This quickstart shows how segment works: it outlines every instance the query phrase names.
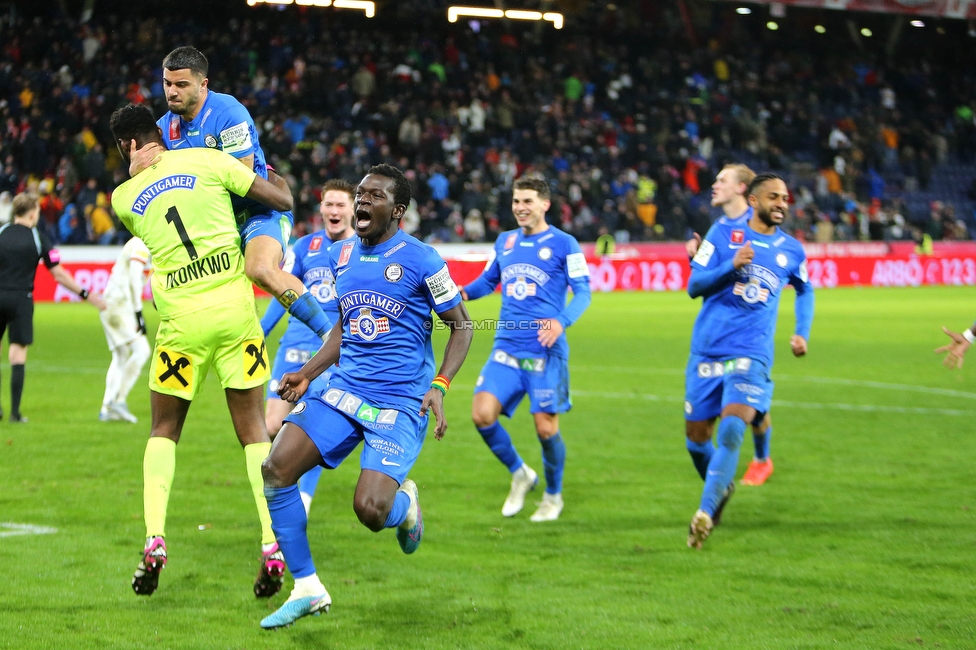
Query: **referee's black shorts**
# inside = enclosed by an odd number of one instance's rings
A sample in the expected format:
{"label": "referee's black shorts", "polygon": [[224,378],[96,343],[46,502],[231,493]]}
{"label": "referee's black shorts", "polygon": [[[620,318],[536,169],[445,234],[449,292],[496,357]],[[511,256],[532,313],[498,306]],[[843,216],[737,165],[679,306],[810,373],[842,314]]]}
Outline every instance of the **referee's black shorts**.
{"label": "referee's black shorts", "polygon": [[22,292],[0,291],[0,340],[9,326],[9,343],[27,346],[33,343],[33,319],[34,305],[32,295]]}

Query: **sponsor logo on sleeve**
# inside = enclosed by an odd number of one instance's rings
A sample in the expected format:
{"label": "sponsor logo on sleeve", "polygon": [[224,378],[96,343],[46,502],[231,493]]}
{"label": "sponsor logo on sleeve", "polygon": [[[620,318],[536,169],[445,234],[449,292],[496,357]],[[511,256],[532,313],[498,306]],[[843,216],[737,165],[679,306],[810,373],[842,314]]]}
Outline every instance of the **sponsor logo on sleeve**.
{"label": "sponsor logo on sleeve", "polygon": [[584,254],[580,252],[567,255],[566,260],[568,277],[572,279],[589,276],[589,269]]}
{"label": "sponsor logo on sleeve", "polygon": [[220,132],[219,137],[220,147],[224,152],[232,154],[250,150],[252,146],[250,131],[247,122],[242,122]]}
{"label": "sponsor logo on sleeve", "polygon": [[432,276],[425,279],[429,291],[434,300],[435,305],[439,305],[448,302],[458,295],[458,289],[450,275],[446,263],[440,270]]}
{"label": "sponsor logo on sleeve", "polygon": [[709,240],[703,240],[701,243],[693,261],[703,267],[707,267],[715,251],[714,245]]}
{"label": "sponsor logo on sleeve", "polygon": [[338,266],[345,266],[349,261],[351,257],[352,251],[354,246],[354,242],[348,242],[343,245],[340,254],[338,262]]}

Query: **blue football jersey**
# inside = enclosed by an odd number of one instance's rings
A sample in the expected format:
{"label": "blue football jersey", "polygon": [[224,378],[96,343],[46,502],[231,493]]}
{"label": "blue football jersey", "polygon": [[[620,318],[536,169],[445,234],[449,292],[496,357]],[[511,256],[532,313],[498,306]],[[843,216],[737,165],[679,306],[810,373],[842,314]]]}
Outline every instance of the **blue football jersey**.
{"label": "blue football jersey", "polygon": [[[324,230],[300,238],[286,255],[282,266],[283,270],[299,278],[313,296],[319,303],[329,320],[330,328],[338,319],[338,308],[335,298],[332,272],[329,261],[328,250],[332,243]],[[286,330],[281,339],[280,347],[307,349],[318,349],[323,341],[307,326],[296,318],[290,318]],[[282,307],[278,315],[285,313]],[[273,301],[272,306],[278,303]]]}
{"label": "blue football jersey", "polygon": [[377,246],[366,246],[356,237],[333,244],[328,253],[343,325],[339,364],[329,381],[329,387],[348,391],[376,407],[417,412],[435,374],[435,365],[431,342],[432,320],[431,311],[441,314],[461,303],[460,294],[448,271],[446,263],[434,249],[399,229],[391,239]]}
{"label": "blue football jersey", "polygon": [[[212,91],[208,91],[204,104],[195,118],[188,122],[179,116],[167,111],[157,122],[161,130],[165,146],[169,150],[184,148],[204,148],[219,149],[239,159],[254,154],[253,171],[267,180],[267,168],[265,156],[260,146],[259,137],[253,120],[245,107],[233,96]],[[248,209],[257,215],[271,212],[270,208],[248,199],[231,195],[235,214]]]}
{"label": "blue football jersey", "polygon": [[[759,234],[746,224],[736,221],[728,223],[717,223],[710,229],[693,260],[689,288],[690,294],[707,273],[716,273],[714,282],[702,292],[704,301],[694,326],[691,343],[691,354],[715,358],[749,357],[760,360],[770,367],[773,361],[773,342],[781,293],[787,282],[797,289],[797,334],[808,340],[812,316],[812,303],[800,299],[801,294],[812,299],[813,288],[808,279],[805,253],[799,242],[778,228],[770,235]],[[734,255],[748,240],[756,253],[751,263],[737,271],[731,266]],[[809,316],[801,306],[809,304]]]}
{"label": "blue football jersey", "polygon": [[727,224],[734,224],[742,228],[752,217],[754,212],[752,207],[748,206],[746,210],[742,214],[735,218],[731,218],[723,214],[717,221],[718,223]]}
{"label": "blue football jersey", "polygon": [[[521,229],[501,233],[496,241],[490,261],[480,277],[464,288],[472,300],[492,292],[500,283],[502,290],[502,304],[494,346],[520,358],[543,356],[550,352],[567,357],[569,350],[565,331],[548,351],[538,342],[537,319],[557,318],[565,329],[578,319],[590,302],[589,271],[588,265],[576,239],[563,231],[551,227],[541,233],[526,236]],[[574,300],[567,306],[567,294],[569,286],[574,290]]]}

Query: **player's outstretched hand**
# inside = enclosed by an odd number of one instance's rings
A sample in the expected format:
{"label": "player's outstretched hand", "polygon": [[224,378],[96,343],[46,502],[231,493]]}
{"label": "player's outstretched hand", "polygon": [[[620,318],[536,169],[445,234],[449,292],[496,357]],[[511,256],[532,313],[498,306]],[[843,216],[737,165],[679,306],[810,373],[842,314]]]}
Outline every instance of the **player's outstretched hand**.
{"label": "player's outstretched hand", "polygon": [[539,332],[537,338],[539,342],[543,347],[548,348],[552,347],[564,330],[562,324],[555,318],[537,320],[540,325]]}
{"label": "player's outstretched hand", "polygon": [[702,241],[702,237],[697,233],[693,233],[692,238],[685,242],[685,246],[686,252],[689,258],[694,258]]}
{"label": "player's outstretched hand", "polygon": [[157,161],[161,156],[159,146],[155,143],[150,143],[146,145],[141,149],[137,148],[136,140],[130,140],[129,153],[130,158],[129,173],[131,177],[140,171],[149,167]]}
{"label": "player's outstretched hand", "polygon": [[807,352],[807,341],[801,336],[797,335],[793,335],[790,340],[791,349],[794,356],[799,357],[804,356]]}
{"label": "player's outstretched hand", "polygon": [[277,393],[282,400],[292,403],[296,403],[304,395],[308,388],[309,384],[309,380],[302,374],[298,372],[292,373],[285,373],[280,381]]}
{"label": "player's outstretched hand", "polygon": [[103,299],[101,294],[92,292],[87,297],[86,301],[101,311],[105,310],[107,306]]}
{"label": "player's outstretched hand", "polygon": [[969,341],[960,333],[949,330],[943,326],[944,333],[952,339],[952,343],[940,347],[935,350],[936,354],[947,353],[942,363],[946,367],[952,369],[962,368],[963,364],[963,358],[970,345]]}
{"label": "player's outstretched hand", "polygon": [[448,426],[444,413],[443,404],[444,395],[437,388],[430,388],[424,396],[420,410],[420,415],[424,416],[428,414],[428,409],[432,411],[436,422],[434,436],[437,441],[443,438]]}
{"label": "player's outstretched hand", "polygon": [[733,260],[733,266],[737,271],[753,261],[755,252],[751,245],[751,241],[746,241],[744,245],[739,249],[737,250]]}

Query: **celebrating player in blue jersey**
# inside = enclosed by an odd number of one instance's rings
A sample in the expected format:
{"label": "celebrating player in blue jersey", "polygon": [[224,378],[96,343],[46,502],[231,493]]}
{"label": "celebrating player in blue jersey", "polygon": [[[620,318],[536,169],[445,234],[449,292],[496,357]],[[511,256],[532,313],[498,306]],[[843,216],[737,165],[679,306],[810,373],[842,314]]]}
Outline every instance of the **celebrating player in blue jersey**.
{"label": "celebrating player in blue jersey", "polygon": [[[435,250],[403,232],[398,226],[410,200],[410,186],[398,168],[383,164],[371,168],[356,190],[353,215],[357,237],[332,246],[328,254],[341,316],[318,353],[297,372],[283,376],[278,393],[289,402],[301,399],[286,420],[263,467],[266,493],[276,536],[296,584],[287,602],[260,623],[266,630],[287,625],[300,617],[329,609],[332,600],[316,574],[306,533],[307,517],[295,481],[316,464],[334,469],[364,440],[360,473],[353,504],[359,520],[373,532],[395,527],[397,540],[405,553],[414,553],[421,541],[424,528],[417,487],[407,476],[419,454],[426,433],[429,409],[436,418],[435,439],[442,439],[447,427],[442,405],[451,381],[463,362],[472,338],[472,325],[445,263]],[[439,374],[434,377],[431,310],[451,328]],[[341,359],[330,378],[327,391],[317,396],[305,395],[311,381]]]}
{"label": "celebrating player in blue jersey", "polygon": [[[746,425],[760,423],[770,407],[773,385],[769,375],[773,360],[773,341],[781,292],[787,282],[796,288],[796,328],[790,342],[793,354],[798,357],[806,353],[814,306],[813,289],[808,280],[805,254],[801,244],[778,228],[787,215],[789,194],[785,183],[776,174],[757,174],[745,193],[755,213],[746,224],[735,222],[717,223],[711,228],[693,260],[688,290],[690,296],[705,298],[692,333],[691,352],[686,372],[685,416],[688,446],[696,467],[705,482],[700,505],[691,522],[687,545],[699,549],[720,517],[730,495]],[[711,442],[715,418],[721,416],[717,434],[717,449]]]}
{"label": "celebrating player in blue jersey", "polygon": [[[198,147],[218,149],[232,155],[263,178],[269,179],[269,171],[254,123],[246,108],[232,96],[211,91],[208,87],[208,62],[205,56],[193,47],[185,46],[174,49],[163,61],[163,85],[169,110],[158,122],[167,149]],[[290,212],[278,212],[247,198],[234,196],[232,203],[241,228],[242,245],[245,253],[245,273],[252,282],[273,296],[294,316],[322,338],[328,333],[330,324],[319,304],[298,278],[279,268],[291,233],[292,217]],[[272,173],[270,179],[282,185],[286,182]]]}
{"label": "celebrating player in blue jersey", "polygon": [[[355,233],[351,226],[353,201],[355,188],[351,183],[338,179],[328,180],[323,188],[320,211],[325,223],[325,229],[299,239],[285,257],[283,269],[299,278],[319,303],[329,319],[330,327],[339,320],[339,311],[332,288],[333,280],[327,252],[332,243],[353,237]],[[272,437],[276,435],[292,405],[277,396],[280,378],[286,373],[296,371],[313,356],[321,346],[322,340],[298,319],[290,319],[286,330],[280,341],[268,386],[266,406],[266,425]],[[299,490],[307,513],[323,468],[318,465],[302,476],[299,482]],[[262,326],[266,338],[286,311],[278,301],[272,301],[262,319]],[[329,374],[328,370],[311,382],[308,393],[314,395],[325,390]]]}
{"label": "celebrating player in blue jersey", "polygon": [[[489,294],[502,284],[502,307],[492,352],[477,381],[472,409],[472,420],[488,446],[512,474],[510,492],[503,505],[502,514],[509,518],[522,510],[526,494],[536,486],[539,477],[519,456],[508,433],[498,421],[501,412],[510,418],[524,396],[528,393],[537,435],[542,446],[542,456],[547,488],[538,509],[531,517],[533,522],[556,520],[563,509],[562,480],[566,453],[559,426],[559,414],[571,409],[568,366],[569,348],[564,331],[577,320],[590,304],[589,270],[583,254],[574,237],[547,225],[545,214],[551,205],[549,187],[544,180],[523,178],[514,182],[512,207],[519,229],[501,234],[496,242],[491,261],[480,277],[462,289],[464,300],[473,300]],[[567,304],[567,290],[573,288],[573,299]]]}
{"label": "celebrating player in blue jersey", "polygon": [[[753,212],[746,199],[745,193],[756,174],[744,164],[727,164],[721,170],[712,186],[711,205],[722,209],[723,215],[720,219],[720,223],[735,223],[741,228],[752,218]],[[755,454],[742,478],[742,484],[757,486],[764,484],[773,472],[773,464],[770,454],[770,445],[772,433],[771,417],[768,411],[761,423],[752,426]],[[695,257],[702,238],[696,233],[693,238],[686,242],[686,249],[690,258]],[[698,443],[688,440],[688,449],[694,459]],[[733,484],[730,490],[735,490]]]}

